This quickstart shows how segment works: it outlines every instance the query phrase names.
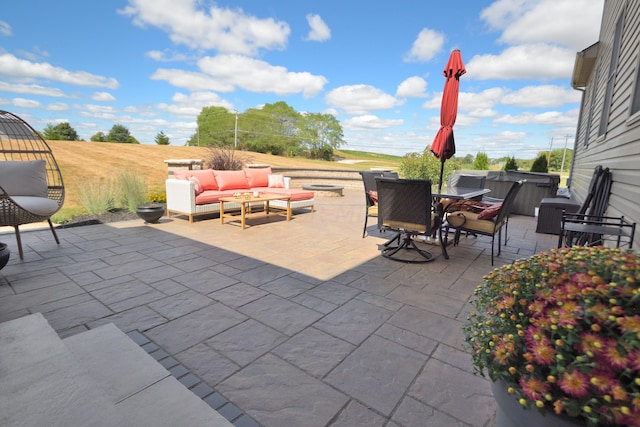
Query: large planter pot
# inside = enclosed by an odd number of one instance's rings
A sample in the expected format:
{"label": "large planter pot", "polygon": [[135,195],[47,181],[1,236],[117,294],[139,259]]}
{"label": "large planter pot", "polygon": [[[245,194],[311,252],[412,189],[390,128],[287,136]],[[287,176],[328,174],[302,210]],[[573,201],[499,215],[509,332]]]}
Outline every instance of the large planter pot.
{"label": "large planter pot", "polygon": [[6,265],[9,260],[10,256],[10,251],[8,247],[5,243],[0,243],[0,269],[1,269]]}
{"label": "large planter pot", "polygon": [[147,223],[156,223],[163,216],[165,212],[165,208],[163,204],[155,203],[148,203],[143,205],[137,206],[136,211],[137,215]]}
{"label": "large planter pot", "polygon": [[492,390],[497,403],[496,418],[495,427],[585,427],[586,423],[576,419],[564,416],[559,416],[552,412],[547,411],[543,416],[537,409],[525,409],[513,395],[509,395],[507,391],[507,385],[502,381],[492,383]]}

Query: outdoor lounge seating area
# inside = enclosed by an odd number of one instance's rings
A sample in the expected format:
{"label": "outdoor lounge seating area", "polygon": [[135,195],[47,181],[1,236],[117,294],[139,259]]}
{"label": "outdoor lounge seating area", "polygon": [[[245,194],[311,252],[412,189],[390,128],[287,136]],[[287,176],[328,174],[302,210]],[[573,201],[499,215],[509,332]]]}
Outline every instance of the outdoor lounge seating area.
{"label": "outdoor lounge seating area", "polygon": [[[198,215],[210,215],[220,212],[220,198],[231,197],[235,195],[252,194],[256,192],[263,194],[282,194],[290,197],[290,204],[292,209],[300,209],[307,208],[313,211],[314,205],[314,192],[300,189],[285,188],[285,181],[283,176],[279,174],[273,174],[270,167],[262,168],[245,168],[241,170],[214,170],[210,169],[196,170],[177,170],[173,172],[173,177],[166,180],[167,210],[167,216],[176,215],[186,215],[191,224]],[[273,200],[270,204],[282,208],[287,208],[287,201]],[[239,209],[240,205],[234,205],[227,202],[225,209]]]}
{"label": "outdoor lounge seating area", "polygon": [[[244,232],[238,227],[222,227],[214,220],[190,222],[180,218],[165,218],[157,224],[145,224],[140,220],[57,229],[61,245],[54,243],[47,226],[23,230],[24,261],[14,256],[0,272],[0,323],[40,312],[62,339],[111,323],[131,337],[187,388],[236,425],[270,427],[288,425],[321,426],[445,425],[490,426],[495,408],[489,381],[472,374],[469,355],[463,350],[461,326],[470,310],[468,302],[482,276],[491,270],[490,239],[479,237],[449,248],[450,260],[439,256],[433,262],[417,264],[398,263],[380,256],[379,248],[390,236],[368,226],[369,237],[362,239],[363,190],[345,189],[344,197],[316,199],[314,213]],[[513,215],[510,221],[509,243],[494,260],[498,265],[556,246],[557,235],[536,234],[534,217]],[[13,230],[7,227],[0,236],[14,250]],[[416,242],[432,252],[437,246]],[[13,392],[14,400],[25,395]]]}

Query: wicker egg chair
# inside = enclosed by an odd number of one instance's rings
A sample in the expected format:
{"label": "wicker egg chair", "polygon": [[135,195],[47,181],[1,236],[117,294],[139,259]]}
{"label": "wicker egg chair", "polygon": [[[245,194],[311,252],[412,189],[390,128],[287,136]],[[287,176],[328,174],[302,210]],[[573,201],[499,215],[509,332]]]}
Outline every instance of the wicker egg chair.
{"label": "wicker egg chair", "polygon": [[19,229],[20,225],[44,221],[48,221],[57,245],[59,240],[50,218],[62,207],[65,193],[61,172],[50,148],[42,137],[27,123],[19,117],[9,112],[0,110],[0,226],[14,226],[20,258],[23,259],[23,252]]}

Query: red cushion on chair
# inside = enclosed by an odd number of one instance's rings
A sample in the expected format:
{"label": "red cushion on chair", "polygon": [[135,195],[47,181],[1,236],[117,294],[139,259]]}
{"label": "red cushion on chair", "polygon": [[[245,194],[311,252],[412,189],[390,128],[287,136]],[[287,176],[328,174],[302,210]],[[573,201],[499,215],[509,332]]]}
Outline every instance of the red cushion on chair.
{"label": "red cushion on chair", "polygon": [[482,220],[487,220],[491,219],[497,215],[499,211],[502,206],[502,203],[496,203],[486,208],[480,212],[478,214],[477,219]]}
{"label": "red cushion on chair", "polygon": [[378,192],[374,190],[370,190],[369,192],[369,196],[374,205],[378,205]]}

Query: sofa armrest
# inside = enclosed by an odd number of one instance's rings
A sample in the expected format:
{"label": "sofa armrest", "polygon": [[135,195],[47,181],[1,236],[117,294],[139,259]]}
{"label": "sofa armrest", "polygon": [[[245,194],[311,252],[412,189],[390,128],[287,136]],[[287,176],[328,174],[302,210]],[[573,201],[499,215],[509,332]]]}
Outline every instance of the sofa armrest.
{"label": "sofa armrest", "polygon": [[166,187],[167,209],[168,210],[176,211],[190,214],[195,212],[195,189],[193,181],[187,180],[168,179],[165,181]]}

